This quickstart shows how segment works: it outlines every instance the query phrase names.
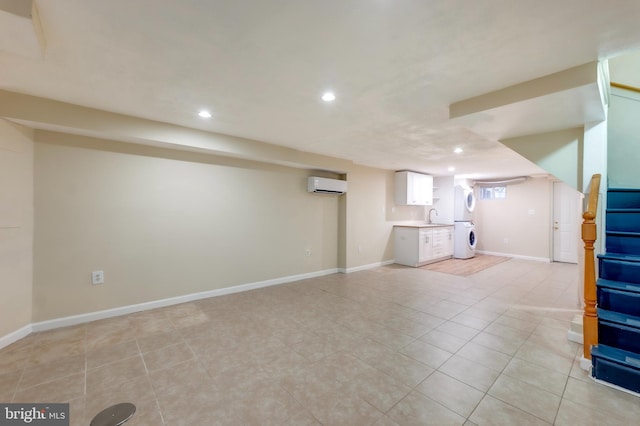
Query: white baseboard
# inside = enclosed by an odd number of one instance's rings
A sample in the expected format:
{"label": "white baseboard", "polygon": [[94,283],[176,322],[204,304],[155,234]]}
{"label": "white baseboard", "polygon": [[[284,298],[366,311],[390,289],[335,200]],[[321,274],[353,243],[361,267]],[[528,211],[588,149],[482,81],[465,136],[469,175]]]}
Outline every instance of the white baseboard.
{"label": "white baseboard", "polygon": [[582,356],[580,360],[580,368],[586,371],[590,371],[590,370],[592,366],[592,361],[589,359],[584,358],[584,356]]}
{"label": "white baseboard", "polygon": [[349,273],[366,270],[382,266],[386,266],[387,265],[392,264],[396,261],[393,259],[391,260],[383,261],[369,264],[355,267],[351,268],[341,268],[340,267],[339,272],[344,273]]}
{"label": "white baseboard", "polygon": [[570,325],[570,329],[569,329],[567,334],[568,340],[576,343],[583,344],[583,318],[581,314],[576,314],[573,319]]}
{"label": "white baseboard", "polygon": [[547,263],[551,263],[551,258],[536,257],[520,255],[516,254],[504,253],[488,251],[480,250],[476,250],[476,253],[496,256],[509,257],[516,259],[535,261]]}
{"label": "white baseboard", "polygon": [[36,332],[80,324],[97,320],[109,318],[157,308],[213,297],[247,291],[317,277],[338,273],[337,268],[267,280],[218,289],[147,302],[87,313],[38,322],[30,324],[18,330],[0,338],[0,349],[28,335],[32,332]]}
{"label": "white baseboard", "polygon": [[611,383],[598,379],[591,377],[594,382],[595,380],[595,382],[606,386],[626,393],[632,395],[636,397],[640,397],[640,393],[637,393],[630,390]]}
{"label": "white baseboard", "polygon": [[19,329],[4,336],[0,337],[0,349],[1,349],[29,335],[33,331],[32,324],[29,324]]}
{"label": "white baseboard", "polygon": [[568,330],[567,336],[568,340],[576,343],[583,344],[583,334],[581,333],[576,332],[572,330]]}

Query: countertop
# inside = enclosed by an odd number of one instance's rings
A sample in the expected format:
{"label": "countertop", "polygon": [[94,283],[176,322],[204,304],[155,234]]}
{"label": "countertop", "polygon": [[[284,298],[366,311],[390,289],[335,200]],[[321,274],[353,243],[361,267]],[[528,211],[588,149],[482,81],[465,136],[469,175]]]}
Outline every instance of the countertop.
{"label": "countertop", "polygon": [[425,222],[407,222],[405,223],[399,223],[394,225],[394,227],[401,227],[422,228],[426,228],[447,227],[451,227],[455,225],[452,223],[448,224],[442,223],[433,223],[429,224]]}

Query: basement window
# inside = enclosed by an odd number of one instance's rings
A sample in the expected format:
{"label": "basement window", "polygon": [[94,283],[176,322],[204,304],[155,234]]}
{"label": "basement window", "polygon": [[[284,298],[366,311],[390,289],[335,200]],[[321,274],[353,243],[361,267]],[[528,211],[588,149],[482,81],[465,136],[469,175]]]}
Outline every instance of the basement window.
{"label": "basement window", "polygon": [[480,200],[484,200],[505,199],[506,197],[506,186],[496,186],[492,187],[481,187],[479,196]]}

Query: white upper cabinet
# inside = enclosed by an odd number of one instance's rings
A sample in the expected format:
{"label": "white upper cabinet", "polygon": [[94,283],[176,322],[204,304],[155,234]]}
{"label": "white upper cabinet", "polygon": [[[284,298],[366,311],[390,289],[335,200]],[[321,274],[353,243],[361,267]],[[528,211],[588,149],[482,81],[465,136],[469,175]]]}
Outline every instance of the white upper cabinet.
{"label": "white upper cabinet", "polygon": [[395,172],[395,201],[396,205],[433,205],[433,176],[407,171]]}

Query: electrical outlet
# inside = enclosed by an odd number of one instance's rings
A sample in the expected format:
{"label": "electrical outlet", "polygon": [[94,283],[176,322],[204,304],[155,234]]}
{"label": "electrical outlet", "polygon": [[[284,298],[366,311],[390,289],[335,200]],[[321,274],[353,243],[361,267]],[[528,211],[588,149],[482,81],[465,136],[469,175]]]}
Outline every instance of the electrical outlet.
{"label": "electrical outlet", "polygon": [[309,249],[305,249],[304,254],[307,257],[311,256],[311,250]]}
{"label": "electrical outlet", "polygon": [[92,283],[93,285],[104,284],[104,271],[93,271],[92,274]]}

